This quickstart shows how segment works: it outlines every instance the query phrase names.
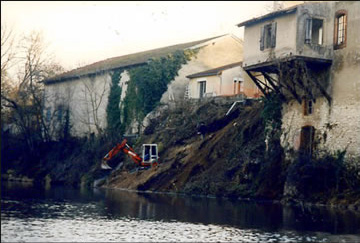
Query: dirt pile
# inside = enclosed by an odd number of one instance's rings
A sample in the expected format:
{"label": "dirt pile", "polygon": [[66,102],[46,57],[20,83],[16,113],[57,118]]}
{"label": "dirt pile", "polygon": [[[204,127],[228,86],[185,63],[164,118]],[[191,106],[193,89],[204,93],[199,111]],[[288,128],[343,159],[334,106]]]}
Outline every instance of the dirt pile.
{"label": "dirt pile", "polygon": [[[233,103],[219,103],[211,101],[202,104],[190,103],[184,103],[180,105],[173,111],[165,111],[157,118],[152,121],[137,144],[148,143],[158,143],[161,165],[156,169],[131,173],[123,170],[112,173],[106,186],[116,188],[125,188],[142,190],[171,191],[208,195],[227,196],[273,197],[282,193],[273,188],[277,193],[271,193],[260,189],[262,182],[258,177],[265,159],[264,125],[261,115],[263,105],[259,100],[236,105],[227,116],[225,115]],[[203,140],[197,133],[198,127],[202,121],[206,127],[206,133]],[[138,152],[140,147],[135,146]]]}

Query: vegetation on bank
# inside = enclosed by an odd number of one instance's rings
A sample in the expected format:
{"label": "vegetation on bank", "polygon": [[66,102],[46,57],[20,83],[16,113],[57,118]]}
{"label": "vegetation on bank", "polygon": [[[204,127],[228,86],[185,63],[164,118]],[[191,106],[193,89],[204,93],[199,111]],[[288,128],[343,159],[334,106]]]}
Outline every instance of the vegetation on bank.
{"label": "vegetation on bank", "polygon": [[167,89],[167,85],[176,77],[181,66],[189,61],[195,52],[188,50],[185,51],[177,51],[165,57],[150,59],[147,64],[147,65],[136,67],[129,69],[130,80],[128,86],[126,96],[124,100],[124,126],[127,127],[134,121],[141,123],[144,117],[158,105],[163,94]]}
{"label": "vegetation on bank", "polygon": [[[300,155],[295,156],[292,161],[287,161],[280,143],[281,125],[281,120],[279,115],[281,103],[264,99],[260,102],[255,100],[251,105],[239,106],[231,112],[231,116],[224,116],[231,104],[218,104],[212,101],[204,103],[184,103],[172,111],[166,110],[158,117],[153,119],[151,123],[137,143],[158,143],[162,149],[160,155],[162,166],[156,171],[148,171],[131,174],[127,173],[132,164],[125,165],[123,170],[116,171],[107,179],[107,187],[136,189],[141,190],[172,191],[190,194],[276,200],[282,200],[287,202],[306,201],[314,203],[339,203],[359,205],[360,201],[359,182],[357,175],[358,171],[347,170],[343,161],[343,153],[305,161]],[[196,125],[203,121],[207,127],[207,133],[203,141],[197,134]],[[269,121],[273,126],[269,127]]]}
{"label": "vegetation on bank", "polygon": [[[291,201],[305,201],[315,203],[338,203],[359,205],[360,199],[358,172],[347,170],[344,163],[344,153],[330,155],[318,160],[307,160],[300,156],[292,161],[286,161],[279,141],[278,130],[267,131],[273,134],[266,145],[266,121],[273,120],[266,115],[267,100],[254,101],[250,104],[238,105],[229,116],[224,116],[230,105],[217,103],[212,101],[203,103],[183,103],[174,110],[164,110],[160,116],[154,119],[138,141],[129,141],[136,151],[140,151],[140,143],[158,143],[160,152],[161,164],[157,171],[149,170],[130,174],[129,171],[134,168],[134,163],[126,156],[119,154],[110,163],[114,167],[121,162],[125,162],[122,168],[111,173],[99,169],[101,159],[113,145],[107,137],[97,137],[86,139],[71,139],[66,142],[58,142],[38,148],[40,156],[27,159],[25,155],[11,149],[17,144],[14,138],[5,138],[2,143],[2,173],[10,172],[15,175],[27,176],[45,184],[45,178],[53,184],[84,185],[92,186],[94,181],[107,176],[107,187],[123,187],[125,182],[131,182],[127,188],[142,190],[171,191],[190,194],[219,196]],[[204,141],[197,134],[197,124],[203,121],[207,125],[207,131]],[[3,161],[4,150],[8,150],[5,156]]]}
{"label": "vegetation on bank", "polygon": [[[12,86],[7,73],[6,66],[2,59],[1,80],[1,179],[18,178],[27,181],[32,180],[36,183],[64,184],[76,186],[85,185],[92,186],[95,180],[107,177],[106,183],[110,187],[122,187],[124,181],[131,182],[126,186],[140,190],[172,191],[195,194],[266,199],[298,200],[322,203],[339,203],[360,205],[360,171],[356,169],[349,169],[344,160],[345,151],[315,159],[301,154],[294,154],[291,161],[286,160],[280,143],[281,127],[281,103],[279,98],[275,96],[237,106],[229,116],[225,116],[231,104],[225,103],[216,103],[213,99],[206,102],[180,102],[174,110],[164,109],[158,117],[154,118],[137,141],[130,141],[138,152],[141,143],[158,143],[161,163],[157,171],[148,170],[131,174],[127,172],[135,167],[129,159],[121,154],[111,161],[112,168],[121,162],[125,162],[122,168],[111,173],[101,170],[99,165],[103,156],[114,146],[114,141],[121,141],[123,132],[134,120],[141,122],[145,115],[156,108],[170,81],[174,79],[178,71],[192,56],[192,52],[176,52],[166,57],[152,60],[146,65],[129,70],[130,79],[123,111],[119,108],[121,89],[119,83],[122,70],[113,71],[107,110],[108,131],[96,136],[85,138],[74,138],[70,136],[71,125],[68,108],[64,106],[63,113],[52,113],[49,118],[57,118],[58,124],[50,123],[54,127],[49,127],[45,121],[42,80],[62,71],[61,67],[44,59],[40,35],[35,33],[28,37],[24,50],[30,58],[24,60],[17,85]],[[203,141],[197,134],[197,128],[200,121],[207,125],[207,133]],[[51,141],[51,135],[56,135],[57,141]],[[5,128],[4,124],[16,125]],[[119,119],[124,116],[124,123]],[[50,134],[54,130],[57,134]]]}

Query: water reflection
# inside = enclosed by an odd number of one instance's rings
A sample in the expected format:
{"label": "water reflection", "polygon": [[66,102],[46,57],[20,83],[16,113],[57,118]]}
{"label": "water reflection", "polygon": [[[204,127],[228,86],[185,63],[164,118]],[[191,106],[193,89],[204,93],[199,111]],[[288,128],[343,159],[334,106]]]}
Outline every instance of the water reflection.
{"label": "water reflection", "polygon": [[360,234],[360,213],[351,211],[325,208],[308,208],[283,206],[266,202],[240,201],[179,195],[151,193],[140,193],[118,190],[92,189],[76,189],[61,187],[55,187],[48,189],[27,186],[11,183],[1,183],[1,220],[7,223],[6,227],[12,227],[11,222],[16,219],[25,220],[31,218],[36,226],[40,219],[57,220],[78,224],[95,223],[101,222],[105,224],[122,222],[120,226],[128,219],[138,221],[144,220],[148,222],[191,223],[199,225],[215,225],[233,227],[240,229],[254,229],[266,232],[274,232],[295,231],[301,234],[308,232],[325,232],[333,234]]}
{"label": "water reflection", "polygon": [[196,223],[226,225],[236,226],[242,228],[254,228],[271,231],[286,230],[309,231],[319,231],[337,234],[360,234],[360,213],[347,210],[341,210],[322,207],[291,207],[267,202],[237,201],[199,197],[190,197],[179,195],[173,195],[150,193],[137,193],[125,191],[113,190],[105,190],[105,196],[106,200],[105,202],[107,213],[113,217],[120,217],[124,216],[149,220],[157,220],[189,222]]}

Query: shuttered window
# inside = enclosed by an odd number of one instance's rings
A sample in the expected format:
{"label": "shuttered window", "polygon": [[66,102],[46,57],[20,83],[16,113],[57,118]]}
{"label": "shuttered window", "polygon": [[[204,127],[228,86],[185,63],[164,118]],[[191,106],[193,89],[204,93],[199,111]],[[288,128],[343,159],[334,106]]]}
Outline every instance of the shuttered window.
{"label": "shuttered window", "polygon": [[261,27],[260,40],[260,50],[262,50],[270,48],[275,48],[276,44],[276,30],[277,24],[278,23],[274,22],[273,23],[265,25]]}
{"label": "shuttered window", "polygon": [[264,49],[265,43],[264,45],[265,37],[265,26],[263,26],[261,27],[260,40],[260,50],[264,50]]}

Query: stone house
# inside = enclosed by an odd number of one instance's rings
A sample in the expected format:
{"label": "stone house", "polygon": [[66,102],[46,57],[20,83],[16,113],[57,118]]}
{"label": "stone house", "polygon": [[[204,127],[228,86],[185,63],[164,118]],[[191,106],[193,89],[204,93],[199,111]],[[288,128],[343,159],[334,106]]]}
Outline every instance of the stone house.
{"label": "stone house", "polygon": [[355,165],[360,166],[360,41],[360,2],[335,1],[337,2],[310,2],[279,10],[238,24],[237,27],[245,27],[244,38],[244,53],[243,68],[264,94],[271,92],[277,92],[284,102],[282,109],[282,130],[281,143],[288,157],[295,151],[301,152],[313,156],[320,156],[326,153],[334,154],[338,151],[346,151],[346,161],[356,161]]}
{"label": "stone house", "polygon": [[239,62],[200,72],[186,76],[190,79],[189,84],[187,87],[187,98],[192,99],[197,99],[205,97],[226,96],[235,96],[239,95],[251,98],[257,98],[260,96],[260,92],[256,85],[252,82],[250,78],[245,72],[242,68],[242,62]]}
{"label": "stone house", "polygon": [[[147,65],[149,60],[164,57],[179,50],[192,50],[195,54],[186,64],[182,65],[176,77],[168,85],[168,89],[163,95],[161,99],[161,103],[170,103],[174,101],[184,99],[185,89],[188,82],[186,76],[192,73],[201,71],[236,62],[242,61],[242,41],[234,36],[230,35],[225,35],[197,41],[175,45],[107,59],[66,72],[44,81],[45,90],[44,93],[45,100],[44,109],[44,114],[47,122],[50,128],[53,132],[53,137],[56,137],[56,131],[62,131],[61,122],[66,114],[70,120],[71,128],[71,134],[74,136],[86,136],[90,134],[97,134],[105,129],[107,125],[106,115],[106,110],[110,88],[112,73],[117,70],[121,70],[119,85],[122,87],[122,91],[119,105],[122,110],[123,102],[127,92],[127,86],[130,79],[129,70],[136,67]],[[138,121],[134,121],[127,130],[128,133],[138,133]]]}

